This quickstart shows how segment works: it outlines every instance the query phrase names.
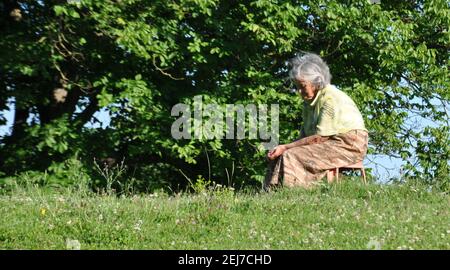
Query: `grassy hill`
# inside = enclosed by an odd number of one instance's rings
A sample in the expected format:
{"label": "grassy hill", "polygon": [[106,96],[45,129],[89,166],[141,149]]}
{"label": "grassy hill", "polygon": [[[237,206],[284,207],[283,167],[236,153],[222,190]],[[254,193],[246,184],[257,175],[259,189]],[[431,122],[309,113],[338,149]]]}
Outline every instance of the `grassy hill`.
{"label": "grassy hill", "polygon": [[450,249],[450,234],[449,195],[435,192],[414,185],[382,185],[372,184],[365,186],[354,180],[349,179],[338,185],[325,184],[313,190],[293,189],[283,189],[267,193],[254,191],[240,192],[220,187],[200,190],[195,194],[184,193],[172,196],[162,193],[122,196],[111,194],[97,194],[87,190],[63,189],[58,191],[32,187],[24,188],[17,187],[0,195],[0,249],[7,249],[218,249]]}

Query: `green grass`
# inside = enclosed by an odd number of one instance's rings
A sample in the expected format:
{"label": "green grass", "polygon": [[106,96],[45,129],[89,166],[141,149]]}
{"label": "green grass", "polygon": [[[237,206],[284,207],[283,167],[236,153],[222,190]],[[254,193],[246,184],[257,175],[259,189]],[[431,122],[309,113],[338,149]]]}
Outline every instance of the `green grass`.
{"label": "green grass", "polygon": [[82,190],[68,189],[57,191],[40,188],[18,188],[0,195],[0,249],[67,249],[67,240],[78,240],[82,249],[369,249],[379,247],[383,249],[450,249],[450,234],[449,195],[430,191],[416,186],[377,185],[373,184],[365,186],[356,181],[348,181],[338,185],[323,185],[313,190],[293,189],[283,189],[273,192],[235,192],[229,189],[219,188],[198,194],[183,194],[175,196],[156,194],[125,196],[101,195]]}

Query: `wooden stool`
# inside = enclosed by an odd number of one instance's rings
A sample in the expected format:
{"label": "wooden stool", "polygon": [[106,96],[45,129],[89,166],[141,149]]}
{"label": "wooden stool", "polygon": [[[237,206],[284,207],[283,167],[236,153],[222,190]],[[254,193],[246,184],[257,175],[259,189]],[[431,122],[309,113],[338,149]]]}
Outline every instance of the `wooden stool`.
{"label": "wooden stool", "polygon": [[361,171],[361,175],[363,179],[364,184],[367,184],[365,171],[362,160],[361,161],[354,164],[341,167],[337,167],[333,169],[328,170],[327,173],[327,180],[330,184],[334,179],[334,176],[336,176],[336,180],[338,184],[339,182],[339,170],[359,170]]}

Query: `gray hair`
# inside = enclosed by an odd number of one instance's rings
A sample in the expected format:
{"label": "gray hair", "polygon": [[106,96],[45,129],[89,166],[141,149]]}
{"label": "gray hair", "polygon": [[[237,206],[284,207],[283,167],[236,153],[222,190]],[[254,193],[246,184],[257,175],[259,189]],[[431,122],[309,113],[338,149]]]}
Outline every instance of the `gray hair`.
{"label": "gray hair", "polygon": [[290,64],[291,68],[289,72],[289,76],[292,81],[298,79],[302,79],[311,82],[315,87],[319,89],[323,89],[326,85],[330,84],[331,76],[328,65],[325,63],[321,57],[313,53],[306,53],[302,55],[298,55],[290,60]]}

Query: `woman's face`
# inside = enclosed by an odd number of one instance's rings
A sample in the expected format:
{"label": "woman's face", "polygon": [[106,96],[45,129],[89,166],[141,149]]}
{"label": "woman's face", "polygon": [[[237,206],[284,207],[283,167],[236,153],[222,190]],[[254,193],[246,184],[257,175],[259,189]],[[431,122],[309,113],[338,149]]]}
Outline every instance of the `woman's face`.
{"label": "woman's face", "polygon": [[296,79],[295,82],[294,82],[297,87],[297,88],[301,95],[304,100],[313,100],[317,92],[314,86],[310,81],[306,81],[302,79]]}

